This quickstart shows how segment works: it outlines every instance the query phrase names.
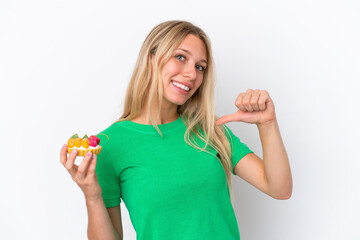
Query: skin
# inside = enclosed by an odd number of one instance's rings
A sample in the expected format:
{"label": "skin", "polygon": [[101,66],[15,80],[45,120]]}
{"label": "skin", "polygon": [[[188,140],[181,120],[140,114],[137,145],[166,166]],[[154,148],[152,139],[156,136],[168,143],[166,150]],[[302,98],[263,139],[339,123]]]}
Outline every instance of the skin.
{"label": "skin", "polygon": [[276,117],[274,104],[269,94],[266,90],[255,90],[249,89],[245,92],[239,94],[235,102],[235,106],[239,109],[235,113],[221,117],[217,120],[216,124],[219,125],[230,122],[243,122],[257,125],[261,141],[263,153],[263,159],[252,153],[246,155],[236,165],[234,170],[235,174],[263,192],[276,199],[290,199],[292,192],[292,177],[288,158],[280,133],[278,123]]}
{"label": "skin", "polygon": [[67,157],[67,146],[65,143],[60,153],[60,161],[68,171],[73,180],[76,182],[83,192],[85,197],[88,215],[88,239],[123,239],[121,217],[120,206],[106,209],[104,202],[102,198],[101,189],[97,179],[96,172],[95,172],[97,156],[90,153],[86,156],[83,159],[79,166],[74,164],[78,153],[75,148]]}
{"label": "skin", "polygon": [[[186,37],[175,51],[173,55],[165,65],[162,71],[162,78],[164,90],[163,89],[164,94],[160,116],[157,120],[157,124],[162,124],[174,121],[179,117],[177,110],[178,105],[183,105],[196,91],[200,86],[203,80],[204,71],[206,67],[207,53],[204,43],[196,36],[190,34]],[[145,124],[151,124],[150,117],[148,114],[147,103],[141,115],[131,120],[134,122]],[[181,92],[170,82],[173,81],[179,82],[190,86],[190,91],[186,93]],[[155,116],[158,111],[157,106],[152,108],[153,116]]]}
{"label": "skin", "polygon": [[[239,94],[235,102],[237,109],[235,113],[223,116],[217,120],[216,124],[219,125],[230,122],[243,122],[256,125],[259,131],[263,152],[263,159],[252,153],[246,155],[235,166],[235,174],[263,192],[276,199],[289,199],[292,192],[292,179],[288,157],[281,137],[276,117],[274,104],[268,92],[264,90],[256,90],[248,89],[247,91]],[[206,65],[207,55],[204,43],[197,36],[188,35],[183,41],[165,66],[162,72],[164,91],[164,98],[159,117],[156,121],[158,125],[171,122],[178,118],[177,107],[183,104],[196,92],[203,80],[204,69]],[[88,214],[88,239],[123,239],[120,206],[106,209],[102,197],[100,188],[95,171],[97,156],[92,154],[85,156],[79,167],[74,164],[77,154],[76,149],[67,157],[67,147],[65,143],[60,154],[60,161],[68,171],[74,181],[79,185],[85,196]],[[141,115],[131,121],[143,124],[151,124],[147,109],[145,107]],[[182,92],[172,85],[173,80],[190,86],[191,90],[187,93]],[[158,108],[152,109],[155,117]]]}

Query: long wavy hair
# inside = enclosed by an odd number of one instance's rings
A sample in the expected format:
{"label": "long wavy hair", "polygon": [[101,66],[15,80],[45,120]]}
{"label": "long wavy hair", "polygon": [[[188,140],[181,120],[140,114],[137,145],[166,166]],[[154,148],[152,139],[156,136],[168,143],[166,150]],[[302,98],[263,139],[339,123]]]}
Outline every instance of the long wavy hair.
{"label": "long wavy hair", "polygon": [[[153,112],[151,107],[155,103],[159,105],[160,110],[163,98],[163,89],[161,73],[164,66],[187,35],[192,34],[200,38],[203,42],[207,51],[207,66],[204,72],[202,83],[192,97],[184,104],[178,107],[178,113],[181,114],[187,129],[184,136],[186,143],[199,150],[208,152],[208,146],[214,148],[218,154],[217,155],[225,171],[228,184],[231,201],[233,200],[231,177],[232,166],[231,159],[231,146],[225,132],[227,129],[222,126],[215,125],[215,121],[219,118],[215,115],[214,108],[214,87],[215,83],[214,74],[214,69],[211,46],[209,39],[204,32],[198,27],[186,21],[166,21],[154,27],[145,40],[141,48],[126,94],[123,113],[117,121],[131,120],[140,115],[144,108],[146,103],[152,125],[156,128],[160,135],[162,135],[154,119]],[[196,137],[201,139],[204,143],[202,148],[195,140]]]}

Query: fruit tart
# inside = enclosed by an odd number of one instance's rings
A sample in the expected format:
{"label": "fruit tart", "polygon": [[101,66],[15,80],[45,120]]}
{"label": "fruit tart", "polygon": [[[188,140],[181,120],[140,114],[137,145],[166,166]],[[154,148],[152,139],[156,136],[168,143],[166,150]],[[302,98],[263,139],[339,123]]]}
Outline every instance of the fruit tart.
{"label": "fruit tart", "polygon": [[68,141],[68,151],[69,155],[73,150],[73,149],[77,149],[78,151],[78,156],[85,156],[89,151],[93,153],[94,154],[99,154],[103,148],[99,145],[100,141],[100,140],[97,136],[93,135],[89,137],[85,134],[86,135],[82,138],[79,137],[78,134],[74,134]]}

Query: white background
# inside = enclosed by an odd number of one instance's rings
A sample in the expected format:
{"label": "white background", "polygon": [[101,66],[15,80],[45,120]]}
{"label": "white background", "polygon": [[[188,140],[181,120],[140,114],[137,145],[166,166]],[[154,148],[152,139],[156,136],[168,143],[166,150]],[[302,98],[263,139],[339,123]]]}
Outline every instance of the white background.
{"label": "white background", "polygon": [[[59,161],[60,148],[72,134],[96,134],[114,122],[121,112],[125,90],[142,43],[149,31],[161,21],[176,19],[188,20],[202,27],[211,39],[217,68],[216,107],[218,115],[233,113],[236,96],[249,88],[268,90],[275,104],[278,121],[291,163],[294,185],[292,198],[286,201],[274,200],[256,189],[238,177],[234,177],[235,209],[242,240],[277,240],[360,239],[360,192],[359,122],[360,36],[360,6],[357,0],[252,1],[178,1],[86,1],[52,0],[17,1],[1,0],[0,5],[0,55],[1,153],[0,182],[1,186],[0,209],[0,239],[86,239],[87,215],[83,195]],[[258,155],[262,156],[261,145],[256,126],[243,123],[231,123],[229,128]],[[124,240],[136,238],[125,206],[122,202]]]}

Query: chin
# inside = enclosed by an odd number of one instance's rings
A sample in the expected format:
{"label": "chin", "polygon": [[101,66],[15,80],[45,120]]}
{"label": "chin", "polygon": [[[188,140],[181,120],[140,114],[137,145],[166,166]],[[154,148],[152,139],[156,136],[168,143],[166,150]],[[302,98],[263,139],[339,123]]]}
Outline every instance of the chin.
{"label": "chin", "polygon": [[172,104],[180,106],[185,104],[186,103],[188,99],[184,100],[186,99],[174,99],[170,100],[166,100]]}
{"label": "chin", "polygon": [[187,102],[185,101],[178,101],[176,102],[172,102],[175,104],[179,106],[183,105]]}

